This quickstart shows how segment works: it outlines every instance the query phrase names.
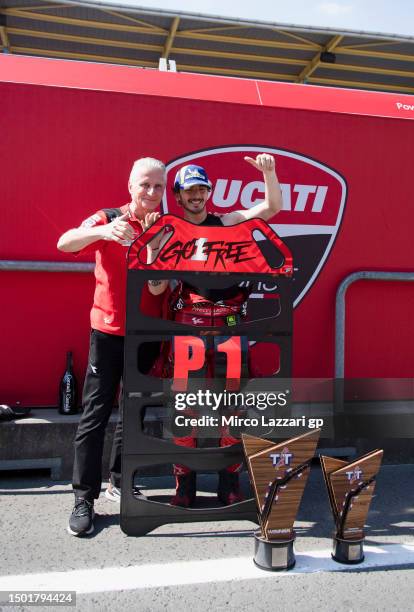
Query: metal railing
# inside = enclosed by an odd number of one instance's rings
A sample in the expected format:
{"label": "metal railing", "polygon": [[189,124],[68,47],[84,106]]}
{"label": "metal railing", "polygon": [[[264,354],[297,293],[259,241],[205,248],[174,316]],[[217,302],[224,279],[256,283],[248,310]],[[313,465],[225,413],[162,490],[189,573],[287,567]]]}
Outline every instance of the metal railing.
{"label": "metal railing", "polygon": [[91,263],[60,262],[38,261],[5,260],[0,260],[0,271],[7,271],[56,272],[85,273],[89,273],[94,272],[95,264]]}
{"label": "metal railing", "polygon": [[345,325],[346,305],[345,301],[347,289],[355,282],[361,280],[389,281],[404,282],[414,282],[414,272],[397,272],[375,271],[359,271],[348,275],[341,283],[338,288],[336,296],[335,315],[335,379],[344,379],[345,361]]}

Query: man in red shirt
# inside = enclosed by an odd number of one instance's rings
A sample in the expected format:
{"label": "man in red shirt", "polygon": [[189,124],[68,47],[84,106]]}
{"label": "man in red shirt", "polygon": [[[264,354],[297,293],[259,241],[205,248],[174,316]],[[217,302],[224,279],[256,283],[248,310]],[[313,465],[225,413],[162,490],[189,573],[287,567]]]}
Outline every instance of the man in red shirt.
{"label": "man in red shirt", "polygon": [[[78,536],[93,533],[93,505],[101,490],[102,474],[102,459],[105,431],[123,373],[126,300],[126,281],[127,275],[126,258],[128,246],[138,233],[142,232],[141,221],[153,222],[159,215],[156,211],[161,201],[166,186],[166,169],[161,161],[151,158],[141,158],[134,163],[129,180],[130,202],[119,208],[99,210],[84,221],[78,228],[70,229],[61,236],[57,244],[59,251],[76,253],[95,252],[96,265],[95,270],[96,285],[91,315],[91,333],[89,357],[83,392],[83,411],[75,439],[75,454],[73,474],[73,486],[75,497],[75,505],[69,520],[68,533]],[[117,492],[120,486],[122,422],[118,422],[110,462],[111,482],[108,495]]]}

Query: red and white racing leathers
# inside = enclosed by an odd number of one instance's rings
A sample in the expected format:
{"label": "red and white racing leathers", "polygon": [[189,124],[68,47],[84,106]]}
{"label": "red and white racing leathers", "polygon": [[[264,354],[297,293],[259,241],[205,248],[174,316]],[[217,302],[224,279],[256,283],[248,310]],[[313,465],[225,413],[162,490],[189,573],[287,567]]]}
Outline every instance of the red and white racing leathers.
{"label": "red and white racing leathers", "polygon": [[[208,290],[198,289],[186,283],[179,282],[178,286],[173,290],[168,299],[168,317],[172,320],[189,325],[218,327],[233,325],[246,317],[248,290],[235,286],[225,290]],[[165,378],[173,378],[174,358],[172,343],[168,341],[163,343],[160,354],[151,371],[152,375]],[[207,349],[205,364],[207,378],[213,378],[220,374],[215,371],[215,354],[214,349]],[[197,448],[196,428],[192,429],[192,434],[173,438],[176,445]],[[231,435],[227,427],[220,429],[220,447],[232,445],[241,441]],[[253,364],[249,363],[249,350],[244,350],[241,357],[252,376],[260,374],[254,372]],[[174,472],[175,476],[187,474],[191,471],[184,465],[174,465]],[[228,472],[234,472],[240,469],[240,464],[235,464],[227,467]],[[221,296],[225,296],[225,299],[216,299]]]}

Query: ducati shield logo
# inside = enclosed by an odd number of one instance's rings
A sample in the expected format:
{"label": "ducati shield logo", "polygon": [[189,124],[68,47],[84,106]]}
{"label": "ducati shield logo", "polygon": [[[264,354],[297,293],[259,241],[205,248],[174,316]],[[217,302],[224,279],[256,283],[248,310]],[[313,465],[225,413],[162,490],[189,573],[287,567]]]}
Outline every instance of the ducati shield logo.
{"label": "ducati shield logo", "polygon": [[[265,152],[273,154],[276,160],[276,168],[283,195],[283,209],[269,223],[293,253],[295,271],[293,288],[294,306],[298,305],[315,282],[332,249],[342,221],[346,201],[347,187],[344,178],[337,172],[323,163],[295,152],[256,146],[233,146],[210,149],[186,155],[167,164],[168,178],[166,192],[163,199],[163,212],[182,216],[182,210],[174,198],[172,187],[176,172],[182,165],[195,164],[204,167],[213,186],[211,196],[207,205],[209,212],[223,214],[240,209],[247,209],[264,200],[264,185],[261,174],[244,160],[244,156],[256,157],[258,153]],[[267,289],[254,286],[255,297],[264,297]]]}

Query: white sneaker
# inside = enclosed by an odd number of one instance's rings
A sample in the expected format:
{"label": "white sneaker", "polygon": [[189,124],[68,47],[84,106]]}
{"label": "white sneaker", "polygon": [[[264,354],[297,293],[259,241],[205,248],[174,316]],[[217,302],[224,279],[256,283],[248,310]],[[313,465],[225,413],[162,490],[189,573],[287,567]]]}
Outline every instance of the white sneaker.
{"label": "white sneaker", "polygon": [[121,489],[116,487],[111,483],[110,482],[104,494],[107,499],[113,502],[120,503],[121,495]]}

